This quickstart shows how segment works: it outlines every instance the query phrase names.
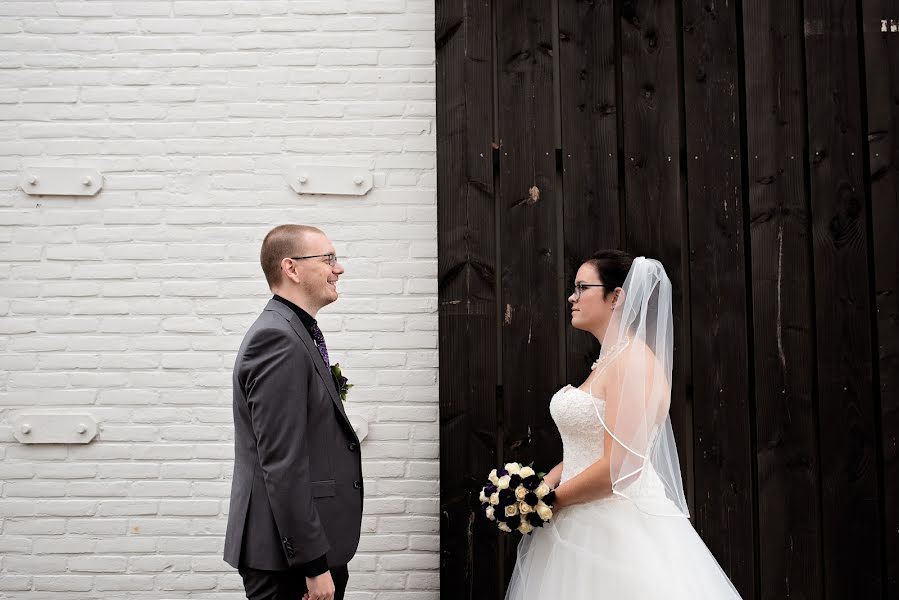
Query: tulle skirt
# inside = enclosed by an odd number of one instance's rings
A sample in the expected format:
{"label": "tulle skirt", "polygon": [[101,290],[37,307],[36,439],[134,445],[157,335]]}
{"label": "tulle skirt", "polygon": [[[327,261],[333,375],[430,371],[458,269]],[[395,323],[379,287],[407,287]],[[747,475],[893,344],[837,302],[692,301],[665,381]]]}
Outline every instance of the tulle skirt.
{"label": "tulle skirt", "polygon": [[655,516],[642,511],[630,500],[615,496],[597,501],[564,508],[544,527],[523,538],[518,547],[518,557],[506,598],[510,600],[533,600],[551,598],[570,600],[643,600],[653,599],[676,600],[727,600],[740,598],[738,593],[687,519],[682,517]]}

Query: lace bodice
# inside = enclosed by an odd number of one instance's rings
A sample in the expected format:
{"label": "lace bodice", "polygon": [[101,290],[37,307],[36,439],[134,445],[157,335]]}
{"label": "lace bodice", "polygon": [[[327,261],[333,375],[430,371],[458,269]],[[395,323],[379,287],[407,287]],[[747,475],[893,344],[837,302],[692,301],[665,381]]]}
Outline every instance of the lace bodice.
{"label": "lace bodice", "polygon": [[[579,474],[603,456],[606,431],[597,415],[604,417],[605,402],[578,388],[566,385],[553,396],[550,405],[550,412],[562,438],[564,466],[561,481],[563,482]],[[628,487],[628,493],[638,495],[665,496],[664,486],[650,464],[647,464],[637,482]]]}
{"label": "lace bodice", "polygon": [[603,456],[605,430],[597,417],[597,411],[603,416],[605,405],[604,401],[595,398],[580,389],[567,385],[558,391],[553,397],[550,404],[551,415],[560,433],[563,444],[563,457],[564,467],[562,475],[563,482],[577,475]]}

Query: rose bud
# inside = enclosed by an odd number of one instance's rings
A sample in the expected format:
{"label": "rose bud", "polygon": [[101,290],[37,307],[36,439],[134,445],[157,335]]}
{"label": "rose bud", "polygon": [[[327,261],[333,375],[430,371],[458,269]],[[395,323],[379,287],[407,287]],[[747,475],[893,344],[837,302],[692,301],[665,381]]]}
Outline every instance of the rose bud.
{"label": "rose bud", "polygon": [[551,519],[553,515],[552,509],[547,505],[541,502],[536,508],[536,512],[539,517],[545,521],[547,521]]}
{"label": "rose bud", "polygon": [[533,468],[529,467],[530,466],[526,466],[521,468],[519,475],[523,478],[527,478],[536,474]]}
{"label": "rose bud", "polygon": [[532,512],[527,514],[526,518],[529,523],[534,527],[544,527],[544,522],[536,512]]}
{"label": "rose bud", "polygon": [[529,492],[531,493],[526,494],[523,501],[533,507],[539,505],[540,499],[533,492]]}
{"label": "rose bud", "polygon": [[[541,480],[535,475],[531,475],[522,479],[522,483],[527,489],[531,490],[535,490],[541,485]],[[548,492],[548,485],[546,489]]]}

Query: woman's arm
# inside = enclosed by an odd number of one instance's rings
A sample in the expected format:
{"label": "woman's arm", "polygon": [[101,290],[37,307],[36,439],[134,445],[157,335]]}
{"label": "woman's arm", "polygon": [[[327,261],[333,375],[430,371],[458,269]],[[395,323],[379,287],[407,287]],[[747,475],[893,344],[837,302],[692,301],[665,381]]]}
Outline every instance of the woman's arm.
{"label": "woman's arm", "polygon": [[560,482],[563,469],[563,462],[559,462],[545,477],[544,480],[551,489],[554,489],[558,487]]}
{"label": "woman's arm", "polygon": [[553,506],[555,510],[566,506],[588,502],[611,495],[612,489],[609,460],[605,455],[575,477],[571,478],[557,488],[555,501]]}

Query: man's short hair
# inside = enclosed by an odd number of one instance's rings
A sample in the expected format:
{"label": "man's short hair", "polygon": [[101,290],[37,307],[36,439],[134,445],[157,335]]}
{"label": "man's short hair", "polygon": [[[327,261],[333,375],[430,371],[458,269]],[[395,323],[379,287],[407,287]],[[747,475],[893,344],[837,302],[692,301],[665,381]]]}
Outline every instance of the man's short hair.
{"label": "man's short hair", "polygon": [[319,229],[312,226],[293,224],[284,224],[276,227],[267,233],[263,241],[260,254],[260,262],[270,289],[274,287],[280,283],[281,277],[280,265],[283,258],[299,255],[304,251],[306,237],[311,234],[325,234]]}

